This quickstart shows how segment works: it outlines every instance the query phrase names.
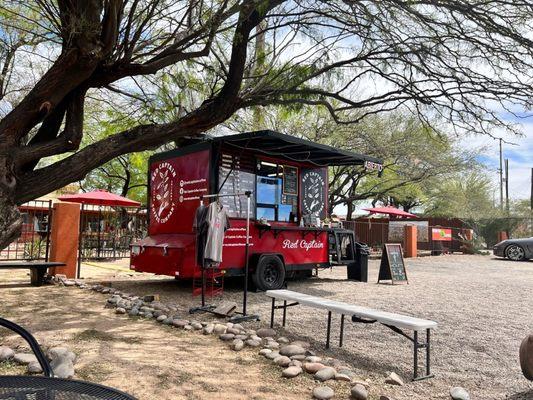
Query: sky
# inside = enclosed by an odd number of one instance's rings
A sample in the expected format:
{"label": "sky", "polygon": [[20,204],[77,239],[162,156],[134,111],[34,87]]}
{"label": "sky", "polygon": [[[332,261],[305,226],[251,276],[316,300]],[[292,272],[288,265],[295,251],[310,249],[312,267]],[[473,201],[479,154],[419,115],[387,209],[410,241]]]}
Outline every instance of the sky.
{"label": "sky", "polygon": [[[502,138],[509,143],[503,143],[503,157],[509,159],[509,195],[512,200],[523,199],[529,199],[531,190],[531,170],[533,167],[533,117],[518,120],[514,117],[506,120],[512,123],[518,123],[522,126],[523,136],[517,136],[509,133],[502,129],[494,131],[494,136]],[[479,135],[464,137],[458,142],[466,148],[476,148],[483,147],[484,149],[478,160],[486,165],[493,178],[495,185],[495,201],[499,202],[499,177],[498,173],[499,163],[499,141],[487,136]]]}

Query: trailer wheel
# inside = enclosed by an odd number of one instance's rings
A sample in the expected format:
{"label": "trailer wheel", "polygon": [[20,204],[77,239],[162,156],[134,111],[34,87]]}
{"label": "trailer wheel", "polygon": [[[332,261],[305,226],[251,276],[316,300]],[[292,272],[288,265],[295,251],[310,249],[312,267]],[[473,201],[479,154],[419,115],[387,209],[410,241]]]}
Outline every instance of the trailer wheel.
{"label": "trailer wheel", "polygon": [[259,261],[252,276],[253,282],[258,289],[264,291],[269,290],[273,290],[282,288],[285,281],[285,268],[280,258],[276,256],[264,256],[259,259]]}

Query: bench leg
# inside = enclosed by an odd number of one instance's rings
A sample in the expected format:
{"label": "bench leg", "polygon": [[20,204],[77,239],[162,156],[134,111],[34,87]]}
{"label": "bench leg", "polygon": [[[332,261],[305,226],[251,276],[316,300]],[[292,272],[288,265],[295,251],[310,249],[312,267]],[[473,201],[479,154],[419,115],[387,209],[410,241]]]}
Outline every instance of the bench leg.
{"label": "bench leg", "polygon": [[274,321],[275,305],[275,301],[276,301],[274,297],[272,299],[271,319],[270,322],[270,328],[273,328],[274,326]]}
{"label": "bench leg", "polygon": [[30,268],[30,281],[32,286],[40,286],[42,285],[44,280],[44,276],[46,272],[46,269],[42,268]]}
{"label": "bench leg", "polygon": [[286,323],[287,304],[287,302],[288,301],[284,300],[283,307],[283,311],[282,326],[285,327]]}
{"label": "bench leg", "polygon": [[331,322],[332,312],[330,311],[328,311],[328,315],[327,330],[326,349],[329,349],[330,345],[330,340],[331,326]]}
{"label": "bench leg", "polygon": [[[432,378],[434,375],[431,374],[431,358],[430,351],[431,353],[430,336],[430,329],[426,329],[426,343],[420,343],[418,339],[418,333],[416,330],[414,333],[414,338],[413,342],[414,346],[414,362],[413,381],[417,381]],[[426,359],[426,373],[423,377],[418,375],[418,349],[425,349]]]}
{"label": "bench leg", "polygon": [[342,313],[341,318],[340,332],[339,343],[339,347],[342,347],[343,345],[343,341],[344,325],[344,321],[345,315],[343,314]]}

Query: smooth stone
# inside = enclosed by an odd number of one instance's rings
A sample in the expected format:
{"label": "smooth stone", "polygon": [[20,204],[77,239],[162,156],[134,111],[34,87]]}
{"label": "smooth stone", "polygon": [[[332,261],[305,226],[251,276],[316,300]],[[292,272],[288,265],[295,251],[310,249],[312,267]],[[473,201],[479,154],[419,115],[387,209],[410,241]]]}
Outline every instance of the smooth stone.
{"label": "smooth stone", "polygon": [[245,342],[247,346],[255,348],[261,346],[261,342],[250,339],[249,339],[245,341]]}
{"label": "smooth stone", "polygon": [[214,328],[214,324],[209,324],[203,328],[202,333],[205,335],[209,335],[213,333]]}
{"label": "smooth stone", "polygon": [[233,324],[233,327],[231,328],[236,329],[240,331],[244,331],[245,329],[242,325],[237,323],[238,324]]}
{"label": "smooth stone", "polygon": [[225,325],[220,324],[216,324],[214,327],[213,332],[216,334],[224,334],[226,332],[227,328]]}
{"label": "smooth stone", "polygon": [[235,339],[232,343],[231,348],[236,351],[239,351],[243,349],[244,347],[244,343],[243,341],[239,339]]}
{"label": "smooth stone", "polygon": [[290,343],[289,339],[288,339],[285,337],[280,337],[277,339],[277,343],[278,342],[282,344],[288,344]]}
{"label": "smooth stone", "polygon": [[174,321],[173,319],[172,325],[179,328],[184,328],[187,324],[188,326],[189,321],[181,319],[175,319]]}
{"label": "smooth stone", "polygon": [[286,357],[287,356],[280,355],[273,360],[276,365],[283,367],[287,367],[289,366],[291,362],[290,358]]}
{"label": "smooth stone", "polygon": [[10,348],[6,346],[0,346],[0,362],[9,360],[13,358],[15,354],[15,352]]}
{"label": "smooth stone", "polygon": [[278,351],[273,351],[265,355],[266,358],[272,360],[273,360],[281,355],[279,353]]}
{"label": "smooth stone", "polygon": [[76,359],[76,355],[66,347],[56,347],[49,349],[47,353],[49,360],[53,360],[59,358],[64,358],[69,359],[74,363]]}
{"label": "smooth stone", "polygon": [[326,368],[326,366],[320,363],[304,363],[303,366],[304,369],[307,373],[314,374],[322,369]]}
{"label": "smooth stone", "polygon": [[392,400],[394,399],[388,396],[382,395],[379,398],[379,400]]}
{"label": "smooth stone", "polygon": [[231,328],[235,325],[233,323],[229,322],[227,322],[226,325],[227,328]]}
{"label": "smooth stone", "polygon": [[394,372],[391,372],[385,381],[385,383],[392,385],[401,386],[405,385],[404,384],[403,380]]}
{"label": "smooth stone", "polygon": [[233,340],[235,337],[235,335],[230,333],[226,333],[219,335],[219,339],[224,340],[222,341],[226,341]]}
{"label": "smooth stone", "polygon": [[280,354],[290,357],[291,356],[300,355],[304,355],[305,353],[305,348],[302,347],[298,345],[294,345],[292,344],[290,345],[286,345],[280,348]]}
{"label": "smooth stone", "polygon": [[150,312],[148,312],[144,314],[144,317],[147,318],[153,318],[153,314]]}
{"label": "smooth stone", "polygon": [[454,387],[450,389],[450,393],[451,399],[456,400],[470,400],[470,396],[469,394],[464,388],[460,387]]}
{"label": "smooth stone", "polygon": [[127,313],[131,316],[135,316],[139,315],[139,309],[135,308],[133,308]]}
{"label": "smooth stone", "polygon": [[358,384],[351,388],[351,395],[352,399],[357,400],[367,400],[368,398],[368,392],[366,388],[362,385]]}
{"label": "smooth stone", "polygon": [[203,326],[201,323],[197,322],[193,322],[192,324],[191,322],[191,326],[192,326],[194,330],[200,330],[204,327]]}
{"label": "smooth stone", "polygon": [[322,362],[322,358],[317,356],[307,356],[305,360],[311,363],[320,363]]}
{"label": "smooth stone", "polygon": [[291,343],[291,345],[296,346],[302,347],[306,350],[308,350],[310,347],[311,346],[310,343],[303,341],[295,341]]}
{"label": "smooth stone", "polygon": [[248,339],[248,336],[247,335],[239,334],[240,335],[236,335],[235,338],[238,339],[242,340],[244,341]]}
{"label": "smooth stone", "polygon": [[274,341],[268,341],[264,346],[267,348],[275,349],[279,349],[279,343],[278,343]]}
{"label": "smooth stone", "polygon": [[305,361],[305,355],[295,355],[290,357],[292,361],[293,360],[297,360],[302,362]]}
{"label": "smooth stone", "polygon": [[233,326],[232,328],[228,328],[226,331],[226,333],[230,333],[235,335],[239,335],[241,332],[241,330],[237,329],[236,330]]}
{"label": "smooth stone", "polygon": [[58,358],[51,361],[50,365],[54,373],[54,377],[65,379],[69,379],[73,377],[75,372],[74,365],[70,359],[66,358]]}
{"label": "smooth stone", "polygon": [[277,336],[277,331],[271,328],[261,328],[256,331],[256,335],[262,338],[269,337],[273,338],[273,337]]}
{"label": "smooth stone", "polygon": [[156,318],[157,322],[162,322],[167,319],[167,316],[163,314],[161,315],[160,315]]}
{"label": "smooth stone", "polygon": [[298,360],[291,360],[290,365],[291,366],[296,366],[302,368],[302,362]]}
{"label": "smooth stone", "polygon": [[272,353],[272,350],[270,349],[263,349],[259,351],[259,354],[263,356],[267,356],[268,354]]}
{"label": "smooth stone", "polygon": [[193,330],[193,327],[190,325],[185,325],[183,328],[184,330],[191,331]]}
{"label": "smooth stone", "polygon": [[124,314],[126,313],[126,309],[122,307],[118,307],[115,312],[117,313],[115,314]]}
{"label": "smooth stone", "polygon": [[342,381],[351,382],[351,377],[345,374],[337,373],[335,375],[335,380]]}
{"label": "smooth stone", "polygon": [[13,361],[21,365],[27,365],[32,362],[38,362],[36,356],[33,354],[20,353],[16,353],[13,357]]}
{"label": "smooth stone", "polygon": [[335,377],[336,371],[334,368],[330,367],[326,367],[322,369],[321,369],[314,374],[314,378],[319,381],[322,382],[333,379]]}
{"label": "smooth stone", "polygon": [[158,318],[160,316],[164,314],[165,313],[161,310],[157,310],[153,312],[154,317]]}
{"label": "smooth stone", "polygon": [[168,317],[165,319],[164,319],[162,323],[165,325],[171,325],[173,320],[172,318]]}
{"label": "smooth stone", "polygon": [[313,397],[318,400],[326,400],[331,399],[334,395],[334,390],[329,387],[325,386],[321,386],[313,389]]}
{"label": "smooth stone", "polygon": [[289,366],[289,367],[283,370],[282,372],[282,376],[286,378],[293,378],[301,374],[302,372],[302,368],[298,366]]}
{"label": "smooth stone", "polygon": [[43,370],[41,366],[38,361],[36,361],[28,364],[27,368],[27,372],[31,374],[40,374],[44,371]]}

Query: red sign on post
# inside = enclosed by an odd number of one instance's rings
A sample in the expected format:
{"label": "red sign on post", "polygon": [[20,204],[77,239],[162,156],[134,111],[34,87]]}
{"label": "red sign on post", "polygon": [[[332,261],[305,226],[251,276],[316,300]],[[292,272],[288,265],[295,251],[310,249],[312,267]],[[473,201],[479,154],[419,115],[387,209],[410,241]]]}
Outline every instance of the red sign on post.
{"label": "red sign on post", "polygon": [[452,229],[438,228],[432,228],[432,240],[435,241],[452,241]]}

